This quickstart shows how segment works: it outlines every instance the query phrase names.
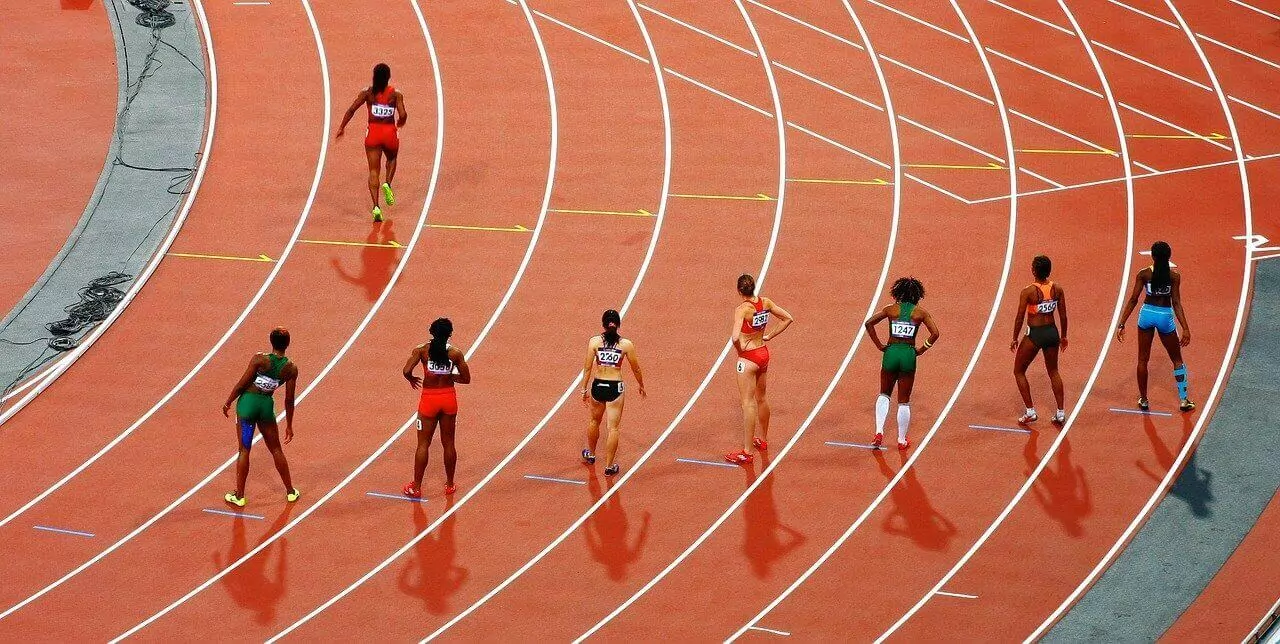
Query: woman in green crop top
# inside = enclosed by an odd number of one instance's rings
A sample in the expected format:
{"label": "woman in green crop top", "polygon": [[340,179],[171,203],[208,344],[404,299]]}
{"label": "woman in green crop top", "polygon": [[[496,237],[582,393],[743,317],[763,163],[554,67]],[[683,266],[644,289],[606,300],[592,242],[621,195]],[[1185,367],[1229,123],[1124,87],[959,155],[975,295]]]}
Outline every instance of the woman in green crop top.
{"label": "woman in green crop top", "polygon": [[283,385],[285,389],[286,428],[283,444],[291,443],[294,433],[292,424],[294,412],[295,390],[298,371],[295,365],[284,355],[290,340],[289,331],[279,326],[269,334],[273,352],[255,354],[244,373],[231,392],[222,409],[224,416],[228,416],[233,402],[236,408],[239,450],[236,473],[237,477],[237,490],[225,494],[224,501],[241,508],[246,506],[245,487],[249,465],[249,457],[255,426],[261,434],[273,458],[286,490],[286,500],[291,503],[299,499],[300,493],[292,484],[287,460],[282,450],[274,408],[273,392]]}
{"label": "woman in green crop top", "polygon": [[[917,356],[923,353],[939,340],[940,333],[930,314],[917,304],[924,296],[924,288],[920,281],[911,276],[896,280],[890,291],[896,303],[885,307],[866,321],[865,328],[874,345],[883,352],[880,393],[876,402],[876,432],[872,444],[879,448],[883,441],[883,431],[890,405],[890,395],[896,383],[898,390],[898,448],[905,451],[909,446],[907,431],[910,419],[910,398],[914,382]],[[876,324],[887,319],[890,325],[890,337],[887,345],[881,341],[877,333]],[[925,325],[931,334],[919,349],[915,343],[920,324]]]}

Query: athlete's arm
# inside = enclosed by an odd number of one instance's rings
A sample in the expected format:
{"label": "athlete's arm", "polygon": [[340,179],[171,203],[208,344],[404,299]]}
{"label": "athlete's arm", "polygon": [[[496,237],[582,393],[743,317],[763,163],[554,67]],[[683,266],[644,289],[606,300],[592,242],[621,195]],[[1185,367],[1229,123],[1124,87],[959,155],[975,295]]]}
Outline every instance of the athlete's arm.
{"label": "athlete's arm", "polygon": [[880,322],[888,318],[888,306],[873,315],[863,324],[869,337],[880,352],[886,351],[886,347],[879,337],[875,326]]}
{"label": "athlete's arm", "polygon": [[411,353],[402,370],[403,375],[413,389],[417,389],[421,387],[422,379],[414,374],[415,366],[421,363],[421,359],[422,345],[412,348]]}
{"label": "athlete's arm", "polygon": [[454,377],[455,384],[469,384],[471,381],[471,374],[469,370],[469,365],[466,363],[465,356],[461,349],[455,348],[449,350],[450,359],[456,365],[457,373]]}
{"label": "athlete's arm", "polygon": [[1182,325],[1183,332],[1180,342],[1181,346],[1188,346],[1191,341],[1191,331],[1187,322],[1180,298],[1180,288],[1181,276],[1179,271],[1171,271],[1170,277],[1171,283],[1171,303],[1178,321]]}
{"label": "athlete's arm", "polygon": [[249,386],[256,374],[261,363],[260,358],[260,354],[255,354],[251,359],[244,373],[232,390],[222,408],[224,416],[229,417],[229,410],[236,400]]}
{"label": "athlete's arm", "polygon": [[643,399],[647,397],[644,385],[642,371],[638,359],[634,343],[630,341],[626,341],[626,347],[624,351],[636,380],[640,395]]}
{"label": "athlete's arm", "polygon": [[397,127],[403,127],[407,120],[407,111],[404,105],[404,98],[401,92],[397,90],[394,95],[395,95],[398,115],[397,123]]}
{"label": "athlete's arm", "polygon": [[[935,344],[940,337],[940,331],[930,313],[926,309],[923,313],[922,322],[930,332],[930,336],[923,345],[916,350],[917,355],[921,355]],[[918,307],[916,310],[921,311]]]}
{"label": "athlete's arm", "polygon": [[731,339],[734,347],[737,352],[741,353],[744,349],[741,345],[741,330],[742,322],[746,319],[744,315],[744,306],[740,305],[734,309],[734,320],[731,335]]}
{"label": "athlete's arm", "polygon": [[584,364],[581,380],[582,384],[581,395],[584,404],[586,403],[591,384],[591,380],[594,352],[596,348],[596,337],[593,337],[588,344],[588,349]]}
{"label": "athlete's arm", "polygon": [[291,362],[286,368],[291,372],[287,378],[285,384],[285,398],[284,402],[286,426],[283,440],[283,444],[289,444],[294,436],[293,423],[295,412],[295,400],[296,384],[298,373],[296,366]]}
{"label": "athlete's arm", "polygon": [[782,320],[781,324],[771,331],[763,335],[763,340],[767,342],[779,335],[795,321],[793,316],[783,308],[767,298],[765,298],[766,308],[768,310]]}
{"label": "athlete's arm", "polygon": [[366,103],[368,94],[368,89],[361,91],[345,113],[337,132],[335,138],[341,138],[344,133],[345,127],[354,116],[356,112],[362,105]]}
{"label": "athlete's arm", "polygon": [[1031,291],[1034,287],[1029,286],[1020,291],[1013,329],[1013,339],[1010,345],[1010,351],[1016,351],[1020,338],[1025,320],[1026,312],[1026,307],[1030,300]]}
{"label": "athlete's arm", "polygon": [[1068,348],[1068,314],[1065,295],[1065,290],[1060,287],[1055,285],[1055,287],[1058,291],[1058,295],[1057,299],[1058,303],[1057,310],[1061,323],[1060,345],[1062,352]]}
{"label": "athlete's arm", "polygon": [[1125,325],[1132,312],[1137,305],[1144,282],[1142,278],[1143,272],[1140,270],[1136,276],[1128,298],[1123,308],[1115,334],[1117,341],[1123,342]]}

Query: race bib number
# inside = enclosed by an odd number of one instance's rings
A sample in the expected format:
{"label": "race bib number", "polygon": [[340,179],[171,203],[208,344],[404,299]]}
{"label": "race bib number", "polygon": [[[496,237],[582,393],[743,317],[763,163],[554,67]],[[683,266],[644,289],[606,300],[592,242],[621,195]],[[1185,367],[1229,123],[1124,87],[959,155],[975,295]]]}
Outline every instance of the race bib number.
{"label": "race bib number", "polygon": [[376,118],[380,118],[384,119],[393,117],[395,114],[395,110],[393,106],[382,104],[373,104],[371,107],[371,114]]}
{"label": "race bib number", "polygon": [[745,373],[745,365],[743,360],[739,359],[736,364],[736,371],[739,373]]}
{"label": "race bib number", "polygon": [[275,391],[280,385],[280,381],[264,374],[258,374],[254,380],[254,386],[261,391],[269,394]]}
{"label": "race bib number", "polygon": [[613,367],[617,367],[621,362],[623,355],[622,351],[615,348],[601,348],[597,350],[597,360],[602,366]]}
{"label": "race bib number", "polygon": [[891,336],[898,338],[914,338],[916,327],[913,323],[906,321],[891,321],[890,326],[890,330]]}
{"label": "race bib number", "polygon": [[1036,311],[1040,314],[1052,314],[1056,309],[1057,304],[1056,300],[1047,300],[1049,301],[1040,302],[1037,306]]}
{"label": "race bib number", "polygon": [[452,373],[453,369],[453,365],[451,361],[447,361],[443,363],[428,360],[427,365],[427,370],[434,374],[443,375]]}
{"label": "race bib number", "polygon": [[754,314],[751,320],[751,326],[756,329],[761,329],[768,325],[770,314],[768,311],[762,311]]}

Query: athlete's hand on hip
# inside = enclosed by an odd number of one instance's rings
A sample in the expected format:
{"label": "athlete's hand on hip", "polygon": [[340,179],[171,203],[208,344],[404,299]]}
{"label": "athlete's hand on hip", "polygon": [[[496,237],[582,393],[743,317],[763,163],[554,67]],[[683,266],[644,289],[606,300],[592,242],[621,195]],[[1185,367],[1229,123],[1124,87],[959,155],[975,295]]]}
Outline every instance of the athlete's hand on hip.
{"label": "athlete's hand on hip", "polygon": [[1180,340],[1180,346],[1184,347],[1188,346],[1191,342],[1191,333],[1188,329],[1184,329],[1183,334]]}
{"label": "athlete's hand on hip", "polygon": [[282,442],[287,445],[291,442],[294,436],[294,430],[290,421],[286,426],[284,438]]}
{"label": "athlete's hand on hip", "polygon": [[1015,339],[1011,342],[1010,347],[1010,351],[1016,353],[1017,348],[1019,344],[1019,339]]}
{"label": "athlete's hand on hip", "polygon": [[422,383],[422,379],[415,375],[405,376],[411,387],[416,390],[419,389]]}
{"label": "athlete's hand on hip", "polygon": [[231,403],[226,403],[222,408],[222,412],[224,416],[229,418],[229,412],[231,405]]}

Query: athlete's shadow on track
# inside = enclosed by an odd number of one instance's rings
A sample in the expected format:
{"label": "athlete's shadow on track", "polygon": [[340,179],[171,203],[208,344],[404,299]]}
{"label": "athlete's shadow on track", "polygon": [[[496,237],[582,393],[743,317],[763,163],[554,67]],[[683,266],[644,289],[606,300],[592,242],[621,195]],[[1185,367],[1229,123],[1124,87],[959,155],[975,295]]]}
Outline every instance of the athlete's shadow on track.
{"label": "athlete's shadow on track", "polygon": [[362,287],[365,291],[365,298],[371,302],[376,301],[390,280],[396,264],[398,251],[384,245],[395,241],[393,222],[374,223],[365,241],[368,244],[385,244],[381,246],[363,246],[360,251],[361,271],[359,275],[348,274],[337,257],[331,258],[331,264],[342,281]]}
{"label": "athlete's shadow on track", "polygon": [[[610,579],[618,583],[626,579],[628,566],[638,560],[647,539],[651,516],[647,511],[643,513],[642,522],[633,546],[627,544],[629,525],[620,494],[614,493],[587,521],[583,533],[592,558],[604,565]],[[599,478],[592,472],[588,480],[588,489],[593,501],[597,501],[604,495]]]}
{"label": "athlete's shadow on track", "polygon": [[[746,500],[743,507],[745,522],[743,552],[756,578],[765,579],[770,577],[773,564],[804,543],[806,539],[802,533],[780,522],[773,489],[776,478],[770,475]],[[748,486],[757,478],[753,469],[746,468]],[[769,466],[768,457],[761,453],[761,470]]]}
{"label": "athlete's shadow on track", "polygon": [[[455,527],[456,513],[444,520],[436,531],[422,539],[414,548],[414,556],[399,573],[397,584],[405,594],[422,599],[425,609],[432,614],[445,614],[451,611],[447,600],[462,587],[469,575],[468,569],[456,565],[454,561],[456,557]],[[428,526],[428,518],[422,503],[414,503],[414,522],[417,534],[423,532]],[[443,511],[448,511],[454,502],[449,498]]]}
{"label": "athlete's shadow on track", "polygon": [[[1170,488],[1169,494],[1184,501],[1196,518],[1207,518],[1212,516],[1212,510],[1209,506],[1215,500],[1211,489],[1212,473],[1199,467],[1196,460],[1197,452],[1193,451],[1189,456],[1182,471]],[[1173,465],[1175,457],[1173,453],[1160,438],[1154,423],[1150,417],[1144,417],[1144,429],[1151,443],[1160,472],[1167,472]],[[1163,481],[1163,476],[1146,465],[1141,458],[1135,462],[1139,470],[1156,482]],[[1189,439],[1193,426],[1192,420],[1188,417],[1183,417],[1183,436],[1178,445],[1179,449]]]}
{"label": "athlete's shadow on track", "polygon": [[[932,507],[925,492],[916,475],[915,469],[909,469],[896,486],[891,489],[890,497],[895,506],[884,522],[883,529],[886,533],[910,538],[921,548],[934,551],[946,551],[950,541],[958,532],[954,524]],[[891,480],[896,473],[890,466],[881,450],[874,450],[873,455],[882,474]],[[906,453],[899,453],[903,465],[906,460]]]}
{"label": "athlete's shadow on track", "polygon": [[[288,545],[286,538],[282,538],[247,560],[238,568],[222,578],[221,583],[233,601],[240,606],[255,612],[254,619],[257,624],[266,625],[274,622],[277,605],[286,590]],[[237,516],[232,522],[232,540],[225,561],[221,553],[215,551],[212,556],[214,564],[219,571],[239,560],[250,550],[246,536],[246,519]],[[282,529],[289,519],[291,507],[287,507],[263,534],[259,544]],[[278,544],[279,550],[274,581],[269,577],[268,560],[271,552]]]}
{"label": "athlete's shadow on track", "polygon": [[[1093,512],[1091,492],[1082,467],[1071,464],[1071,440],[1064,438],[1055,457],[1056,466],[1045,466],[1032,488],[1032,493],[1048,515],[1061,524],[1068,535],[1079,539],[1085,532],[1081,521]],[[1027,477],[1039,463],[1036,445],[1040,433],[1032,431],[1023,451],[1028,466]]]}

